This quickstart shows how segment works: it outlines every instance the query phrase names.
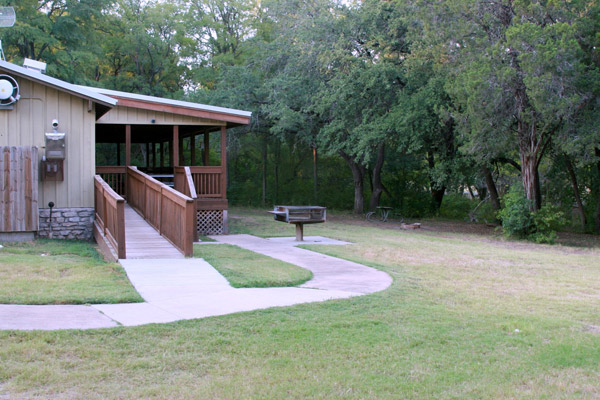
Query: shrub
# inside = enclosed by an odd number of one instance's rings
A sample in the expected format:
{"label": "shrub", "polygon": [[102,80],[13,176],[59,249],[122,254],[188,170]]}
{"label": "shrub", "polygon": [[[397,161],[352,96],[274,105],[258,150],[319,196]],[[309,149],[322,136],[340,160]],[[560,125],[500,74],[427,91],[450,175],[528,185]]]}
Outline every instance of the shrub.
{"label": "shrub", "polygon": [[504,198],[505,206],[499,213],[499,218],[501,219],[503,231],[507,236],[512,236],[532,240],[538,243],[553,243],[557,238],[556,231],[566,224],[565,214],[557,206],[550,204],[545,205],[536,212],[530,212],[530,202],[526,197],[520,186],[513,186]]}
{"label": "shrub", "polygon": [[532,239],[539,243],[553,243],[557,238],[556,231],[567,223],[564,213],[558,208],[560,207],[551,204],[547,204],[533,214],[533,218],[536,231],[532,236]]}
{"label": "shrub", "polygon": [[525,238],[535,232],[535,228],[533,216],[530,210],[530,202],[526,197],[520,185],[514,185],[504,197],[504,207],[498,214],[499,218],[502,222],[503,233],[508,236],[512,236],[521,238]]}
{"label": "shrub", "polygon": [[459,194],[448,194],[444,196],[439,212],[440,217],[445,218],[459,220],[468,219],[470,211],[476,207],[478,203],[478,201],[470,199]]}

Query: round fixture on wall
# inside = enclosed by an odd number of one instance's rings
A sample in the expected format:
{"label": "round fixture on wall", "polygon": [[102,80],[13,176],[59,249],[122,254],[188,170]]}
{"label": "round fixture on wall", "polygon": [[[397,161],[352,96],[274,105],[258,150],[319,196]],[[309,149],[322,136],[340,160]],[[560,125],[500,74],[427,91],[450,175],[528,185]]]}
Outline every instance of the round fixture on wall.
{"label": "round fixture on wall", "polygon": [[17,81],[12,77],[8,75],[0,75],[0,105],[6,106],[15,103],[19,100],[20,96],[19,91],[19,87]]}

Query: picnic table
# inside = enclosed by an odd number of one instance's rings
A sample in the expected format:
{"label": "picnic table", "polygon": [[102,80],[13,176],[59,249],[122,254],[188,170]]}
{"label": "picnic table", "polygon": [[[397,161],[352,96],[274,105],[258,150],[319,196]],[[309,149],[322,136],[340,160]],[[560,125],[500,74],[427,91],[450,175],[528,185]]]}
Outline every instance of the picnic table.
{"label": "picnic table", "polygon": [[393,207],[383,206],[377,206],[375,211],[368,212],[366,215],[366,219],[370,221],[378,220],[382,222],[386,222],[388,220],[389,216],[393,209]]}

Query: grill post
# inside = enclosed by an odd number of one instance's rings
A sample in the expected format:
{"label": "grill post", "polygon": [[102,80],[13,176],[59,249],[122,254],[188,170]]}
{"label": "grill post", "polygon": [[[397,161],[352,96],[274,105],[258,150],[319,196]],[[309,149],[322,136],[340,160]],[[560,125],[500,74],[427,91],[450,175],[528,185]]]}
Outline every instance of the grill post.
{"label": "grill post", "polygon": [[303,223],[295,223],[296,229],[296,241],[303,241]]}

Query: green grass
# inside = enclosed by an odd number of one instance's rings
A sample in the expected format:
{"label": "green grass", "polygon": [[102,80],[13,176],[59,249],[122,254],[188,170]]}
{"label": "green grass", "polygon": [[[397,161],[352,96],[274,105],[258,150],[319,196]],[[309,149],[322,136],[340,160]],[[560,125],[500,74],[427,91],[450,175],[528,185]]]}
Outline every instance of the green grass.
{"label": "green grass", "polygon": [[[370,227],[358,219],[332,217],[327,223],[311,226],[309,234],[323,235],[356,243],[348,246],[310,246],[317,250],[380,268],[395,278],[390,289],[366,296],[166,324],[86,331],[30,332],[0,332],[0,398],[99,398],[322,399],[456,399],[541,398],[549,399],[598,398],[600,369],[600,248],[597,237],[591,247],[549,246],[468,234],[429,231],[425,222],[421,231],[401,231],[378,224]],[[248,210],[232,210],[233,228],[263,235],[294,234],[290,227]]]}
{"label": "green grass", "polygon": [[239,288],[297,286],[312,278],[312,273],[306,269],[232,245],[224,244],[216,245],[195,245],[194,250],[194,256],[203,258],[223,275],[233,287]]}
{"label": "green grass", "polygon": [[85,304],[135,302],[143,301],[129,282],[123,269],[117,264],[103,261],[92,244],[87,242],[56,240],[38,240],[27,243],[5,243],[0,251],[0,304]]}

